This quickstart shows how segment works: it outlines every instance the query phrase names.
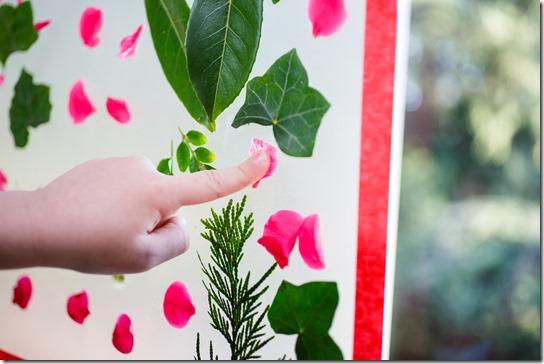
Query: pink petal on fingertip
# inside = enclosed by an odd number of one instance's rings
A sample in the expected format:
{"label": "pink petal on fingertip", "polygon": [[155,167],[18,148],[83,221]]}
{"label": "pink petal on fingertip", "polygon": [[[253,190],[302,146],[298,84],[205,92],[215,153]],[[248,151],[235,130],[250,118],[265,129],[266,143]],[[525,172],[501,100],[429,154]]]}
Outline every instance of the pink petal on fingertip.
{"label": "pink petal on fingertip", "polygon": [[302,258],[309,267],[315,269],[321,269],[325,268],[321,244],[321,241],[319,227],[319,219],[317,214],[312,214],[305,218],[301,226],[298,234],[299,240],[299,250]]}
{"label": "pink petal on fingertip", "polygon": [[8,180],[6,175],[4,174],[2,170],[0,170],[0,192],[5,191]]}
{"label": "pink petal on fingertip", "polygon": [[29,277],[25,275],[20,277],[19,278],[16,285],[13,290],[13,294],[12,303],[17,304],[20,308],[24,309],[27,307],[32,295],[32,285],[31,281]]}
{"label": "pink petal on fingertip", "polygon": [[270,216],[264,227],[264,231],[262,237],[258,239],[258,243],[262,245],[274,258],[280,267],[283,268],[288,265],[290,255],[294,247],[299,229],[303,219],[301,215],[294,211],[288,210],[281,210]]}
{"label": "pink petal on fingertip", "polygon": [[124,354],[128,354],[132,351],[134,343],[134,338],[132,330],[132,325],[130,317],[126,314],[122,313],[119,317],[116,323],[112,336],[112,342],[115,348],[120,352]]}
{"label": "pink petal on fingertip", "polygon": [[265,178],[271,176],[277,167],[278,163],[277,152],[277,148],[271,144],[263,140],[256,138],[252,138],[249,151],[249,155],[253,157],[257,155],[262,151],[264,151],[268,154],[270,162],[268,169],[261,179],[255,182],[252,186],[253,188],[257,188],[260,182]]}
{"label": "pink petal on fingertip", "polygon": [[39,31],[46,27],[50,25],[51,21],[52,20],[43,20],[45,21],[40,21],[35,23],[34,25],[34,29],[37,31]]}
{"label": "pink petal on fingertip", "polygon": [[95,107],[93,105],[85,93],[84,86],[82,81],[77,81],[72,87],[69,97],[69,104],[68,106],[69,112],[73,120],[74,124],[79,124],[83,122],[87,117],[96,111]]}
{"label": "pink petal on fingertip", "polygon": [[184,328],[196,311],[186,286],[183,283],[175,281],[169,286],[165,293],[163,303],[163,311],[166,319],[170,325],[176,328]]}
{"label": "pink petal on fingertip", "polygon": [[92,48],[98,45],[99,41],[98,34],[101,28],[102,24],[102,10],[97,8],[92,7],[88,7],[82,14],[80,20],[79,28],[80,34],[82,40],[85,45]]}
{"label": "pink petal on fingertip", "polygon": [[67,303],[67,312],[70,317],[77,323],[82,324],[90,313],[88,306],[88,297],[86,291],[81,292],[73,295],[68,298]]}
{"label": "pink petal on fingertip", "polygon": [[312,24],[312,32],[314,37],[321,36],[329,36],[338,30],[344,22],[346,18],[346,13],[343,0],[309,0],[308,11],[310,20]]}
{"label": "pink petal on fingertip", "polygon": [[121,124],[124,124],[130,121],[131,117],[129,110],[125,101],[120,99],[116,99],[109,97],[106,103],[106,107],[108,112],[115,120]]}
{"label": "pink petal on fingertip", "polygon": [[119,58],[126,59],[133,56],[135,53],[138,39],[143,28],[143,25],[140,25],[133,34],[131,34],[123,38],[120,43],[120,47]]}

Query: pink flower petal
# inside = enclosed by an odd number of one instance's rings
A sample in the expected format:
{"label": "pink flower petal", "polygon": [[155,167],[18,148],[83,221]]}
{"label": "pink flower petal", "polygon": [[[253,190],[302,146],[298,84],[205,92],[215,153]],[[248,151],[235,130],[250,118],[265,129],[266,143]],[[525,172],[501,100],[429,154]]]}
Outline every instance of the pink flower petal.
{"label": "pink flower petal", "polygon": [[82,14],[80,20],[79,29],[80,27],[80,35],[84,44],[89,47],[95,47],[99,43],[98,32],[100,31],[102,24],[102,13],[101,9],[96,8],[92,7],[88,7]]}
{"label": "pink flower petal", "polygon": [[344,0],[310,0],[308,8],[309,17],[313,27],[312,31],[314,37],[321,36],[329,36],[338,30],[344,22],[346,18],[346,12],[344,6]]}
{"label": "pink flower petal", "polygon": [[131,116],[125,101],[120,99],[115,99],[111,97],[107,99],[106,105],[108,113],[117,121],[121,124],[124,124],[130,121]]}
{"label": "pink flower petal", "polygon": [[4,171],[0,170],[0,192],[5,191],[8,180],[6,176],[3,172]]}
{"label": "pink flower petal", "polygon": [[261,180],[270,176],[271,176],[277,167],[278,162],[277,155],[277,148],[265,141],[256,138],[252,138],[249,151],[250,156],[256,156],[259,152],[263,151],[267,152],[270,160],[270,164],[268,170],[261,179],[255,182],[252,186],[253,188],[257,188]]}
{"label": "pink flower petal", "polygon": [[70,92],[69,101],[69,112],[72,117],[74,124],[78,124],[82,122],[90,115],[96,111],[95,107],[93,105],[85,93],[84,86],[82,81],[77,81],[73,86]]}
{"label": "pink flower petal", "polygon": [[258,243],[262,245],[274,258],[280,267],[283,268],[288,265],[290,255],[294,247],[299,229],[303,219],[297,212],[288,210],[281,210],[270,216],[264,227],[263,236],[258,239]]}
{"label": "pink flower petal", "polygon": [[0,74],[0,86],[2,86],[5,80],[5,76],[4,74]]}
{"label": "pink flower petal", "polygon": [[35,30],[38,31],[39,31],[48,26],[51,22],[51,20],[43,20],[45,21],[40,21],[35,23],[34,26]]}
{"label": "pink flower petal", "polygon": [[196,312],[187,288],[182,282],[173,282],[168,288],[164,295],[163,310],[165,316],[170,325],[176,328],[181,328],[185,327],[190,319]]}
{"label": "pink flower petal", "polygon": [[299,230],[299,250],[302,258],[309,267],[315,269],[321,269],[325,268],[321,244],[321,240],[319,230],[319,219],[317,214],[312,214],[305,218]]}
{"label": "pink flower petal", "polygon": [[125,314],[121,314],[118,319],[115,326],[112,337],[112,342],[115,348],[120,352],[124,354],[128,354],[132,351],[134,343],[134,337],[132,332],[131,321],[130,317]]}
{"label": "pink flower petal", "polygon": [[32,293],[32,285],[31,281],[29,277],[25,275],[26,276],[21,276],[18,280],[16,285],[13,290],[13,295],[12,302],[20,307],[20,308],[25,309],[30,301]]}
{"label": "pink flower petal", "polygon": [[68,298],[67,305],[67,311],[69,316],[77,323],[82,324],[86,318],[90,313],[88,306],[88,297],[86,291],[81,292],[73,295]]}
{"label": "pink flower petal", "polygon": [[131,57],[135,54],[137,42],[143,27],[141,24],[134,33],[123,38],[120,43],[120,47],[119,58],[124,59]]}

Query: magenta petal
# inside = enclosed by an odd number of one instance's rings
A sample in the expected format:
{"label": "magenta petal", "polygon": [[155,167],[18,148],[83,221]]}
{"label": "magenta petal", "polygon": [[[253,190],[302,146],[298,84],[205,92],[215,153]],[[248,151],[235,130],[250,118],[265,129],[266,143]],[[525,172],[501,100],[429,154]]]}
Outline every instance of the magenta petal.
{"label": "magenta petal", "polygon": [[258,239],[258,243],[262,245],[274,258],[280,267],[283,268],[288,265],[290,255],[294,247],[299,229],[303,219],[301,215],[294,211],[286,210],[281,210],[270,216],[264,227],[263,236]]}
{"label": "magenta petal", "polygon": [[39,31],[51,24],[51,20],[45,20],[43,21],[35,22],[34,27],[36,31]]}
{"label": "magenta petal", "polygon": [[20,307],[20,308],[25,309],[30,301],[32,293],[32,285],[31,281],[29,277],[25,275],[26,276],[21,276],[18,280],[16,285],[13,290],[13,295],[12,302]]}
{"label": "magenta petal", "polygon": [[268,155],[270,160],[270,164],[268,169],[262,178],[255,182],[252,186],[253,188],[257,188],[261,180],[270,176],[271,176],[277,167],[278,162],[277,153],[277,148],[265,141],[256,138],[252,138],[249,151],[250,156],[256,156],[260,151],[266,151]]}
{"label": "magenta petal", "polygon": [[112,337],[112,342],[115,348],[120,352],[124,354],[128,354],[132,351],[134,343],[134,337],[132,332],[131,321],[130,317],[125,314],[121,314],[118,319],[115,326]]}
{"label": "magenta petal", "polygon": [[8,180],[6,176],[3,172],[4,171],[0,170],[0,192],[5,191]]}
{"label": "magenta petal", "polygon": [[86,46],[91,47],[95,47],[99,43],[98,32],[100,31],[102,24],[102,12],[99,8],[89,7],[82,13],[80,20],[79,29],[80,27],[80,35],[83,42]]}
{"label": "magenta petal", "polygon": [[2,86],[5,80],[5,76],[4,74],[0,74],[0,86]]}
{"label": "magenta petal", "polygon": [[106,105],[108,113],[117,121],[122,124],[129,122],[131,117],[126,102],[120,99],[115,99],[111,97],[107,99]]}
{"label": "magenta petal", "polygon": [[73,295],[68,298],[67,305],[67,311],[69,316],[77,323],[82,324],[86,318],[90,313],[88,306],[88,297],[86,291],[81,292]]}
{"label": "magenta petal", "polygon": [[123,38],[120,43],[120,48],[119,57],[122,59],[126,59],[133,56],[135,53],[137,42],[143,27],[141,24],[134,33]]}
{"label": "magenta petal", "polygon": [[176,328],[181,328],[185,327],[190,319],[195,313],[196,311],[186,286],[183,283],[175,281],[170,285],[164,295],[163,310],[165,316],[170,325]]}
{"label": "magenta petal", "polygon": [[304,219],[299,231],[299,250],[302,258],[309,267],[315,269],[321,269],[325,268],[321,244],[321,241],[319,229],[319,219],[317,214],[312,214]]}
{"label": "magenta petal", "polygon": [[309,0],[309,4],[308,9],[309,17],[313,27],[312,31],[314,37],[321,36],[329,36],[338,30],[344,22],[346,18],[346,13],[343,0]]}
{"label": "magenta petal", "polygon": [[94,106],[86,95],[82,81],[77,81],[73,86],[70,92],[69,99],[69,112],[72,117],[74,124],[78,124],[82,122],[90,115],[96,111]]}

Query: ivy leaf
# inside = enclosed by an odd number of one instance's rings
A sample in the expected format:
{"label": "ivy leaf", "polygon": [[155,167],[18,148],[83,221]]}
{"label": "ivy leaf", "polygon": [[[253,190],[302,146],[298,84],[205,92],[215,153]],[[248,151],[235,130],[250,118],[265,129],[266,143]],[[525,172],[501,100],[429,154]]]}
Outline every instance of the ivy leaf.
{"label": "ivy leaf", "polygon": [[192,7],[186,38],[189,74],[197,94],[212,122],[232,103],[243,87],[247,80],[255,60],[261,33],[263,0],[219,0],[213,1],[195,0]]}
{"label": "ivy leaf", "polygon": [[16,85],[9,112],[10,118],[10,127],[15,143],[16,147],[24,147],[28,142],[29,135],[28,128],[31,127],[35,128],[42,124],[47,123],[50,119],[51,108],[52,108],[49,98],[49,87],[45,85],[33,83],[33,78],[24,68]]}
{"label": "ivy leaf", "polygon": [[188,6],[185,0],[146,0],[145,3],[148,21],[155,49],[164,73],[169,83],[192,117],[199,123],[203,125],[211,131],[215,131],[215,124],[210,121],[203,106],[198,97],[190,81],[187,65],[187,59],[185,42],[186,32],[190,11]]}
{"label": "ivy leaf", "polygon": [[330,105],[318,91],[308,86],[308,76],[295,50],[293,49],[278,59],[263,76],[255,78],[248,83],[245,103],[237,114],[232,124],[235,128],[245,124],[254,123],[267,126],[272,125],[275,138],[281,150],[286,154],[297,157],[310,157],[313,152],[317,132],[323,117]]}
{"label": "ivy leaf", "polygon": [[170,165],[171,158],[165,158],[160,161],[157,167],[157,171],[158,171],[163,174],[168,175],[173,175]]}
{"label": "ivy leaf", "polygon": [[15,52],[28,50],[33,43],[38,39],[38,33],[34,27],[32,9],[30,1],[26,1],[15,7],[7,4],[0,6],[0,62],[5,65],[10,55]]}
{"label": "ivy leaf", "polygon": [[201,146],[207,143],[207,139],[205,135],[202,133],[198,131],[194,130],[190,130],[186,135],[188,142],[196,146]]}
{"label": "ivy leaf", "polygon": [[189,147],[185,142],[181,142],[178,147],[176,151],[176,155],[177,159],[178,167],[181,172],[185,172],[189,166],[190,158],[190,151]]}
{"label": "ivy leaf", "polygon": [[277,333],[298,335],[296,346],[297,359],[310,359],[333,360],[342,358],[341,351],[328,334],[334,317],[339,298],[336,282],[311,282],[298,286],[283,280],[268,312],[268,319],[273,330]]}
{"label": "ivy leaf", "polygon": [[199,147],[194,151],[198,160],[203,163],[211,163],[215,160],[215,156],[213,152],[212,152],[208,149],[204,147]]}

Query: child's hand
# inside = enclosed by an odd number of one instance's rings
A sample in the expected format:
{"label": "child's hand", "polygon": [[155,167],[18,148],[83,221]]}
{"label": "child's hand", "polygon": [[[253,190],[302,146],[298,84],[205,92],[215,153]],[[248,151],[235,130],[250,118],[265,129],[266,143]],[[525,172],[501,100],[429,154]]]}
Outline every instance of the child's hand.
{"label": "child's hand", "polygon": [[261,154],[233,168],[222,170],[201,172],[177,176],[168,176],[158,173],[148,159],[142,157],[114,158],[89,161],[78,166],[55,180],[44,188],[33,192],[0,192],[0,268],[12,268],[26,266],[51,266],[69,268],[83,272],[104,273],[125,273],[145,271],[186,251],[189,243],[189,238],[181,222],[174,214],[182,206],[207,202],[233,193],[253,183],[265,174],[269,161],[266,154]]}

